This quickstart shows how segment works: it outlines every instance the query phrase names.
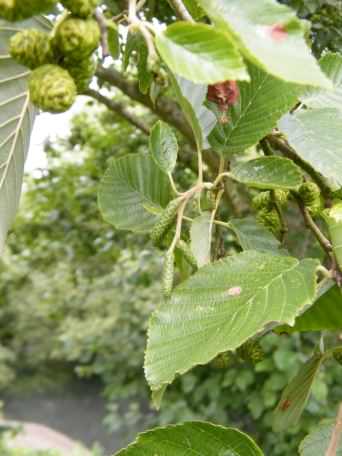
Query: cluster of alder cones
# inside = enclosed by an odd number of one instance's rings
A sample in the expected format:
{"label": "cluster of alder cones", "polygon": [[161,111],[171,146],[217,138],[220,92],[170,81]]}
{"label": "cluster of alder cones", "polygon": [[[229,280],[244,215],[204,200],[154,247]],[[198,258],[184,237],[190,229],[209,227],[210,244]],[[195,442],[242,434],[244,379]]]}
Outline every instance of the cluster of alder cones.
{"label": "cluster of alder cones", "polygon": [[10,54],[16,61],[32,70],[29,79],[29,89],[31,102],[41,110],[56,113],[63,112],[69,109],[75,101],[77,94],[82,93],[87,89],[96,69],[96,63],[93,54],[98,47],[100,39],[100,31],[97,23],[93,16],[98,0],[63,0],[59,2],[53,0],[0,0],[0,17],[9,21],[21,21],[50,10],[58,3],[64,6],[65,10],[50,33],[33,28],[21,30],[10,39]]}

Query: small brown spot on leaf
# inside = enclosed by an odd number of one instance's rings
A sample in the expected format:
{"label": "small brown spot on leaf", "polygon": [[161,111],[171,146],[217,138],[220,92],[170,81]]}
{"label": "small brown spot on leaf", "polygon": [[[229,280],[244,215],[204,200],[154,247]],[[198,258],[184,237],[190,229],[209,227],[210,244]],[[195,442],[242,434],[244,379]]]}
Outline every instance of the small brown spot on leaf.
{"label": "small brown spot on leaf", "polygon": [[291,406],[291,401],[287,399],[283,401],[280,405],[280,410],[285,411]]}

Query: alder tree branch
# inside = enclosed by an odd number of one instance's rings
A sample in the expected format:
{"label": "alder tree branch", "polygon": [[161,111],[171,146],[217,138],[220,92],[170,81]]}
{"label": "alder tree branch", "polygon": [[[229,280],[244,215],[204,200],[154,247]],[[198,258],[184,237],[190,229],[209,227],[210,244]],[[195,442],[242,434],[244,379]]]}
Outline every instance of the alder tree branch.
{"label": "alder tree branch", "polygon": [[169,0],[169,2],[174,9],[178,17],[183,20],[191,22],[195,22],[184,4],[182,0]]}
{"label": "alder tree branch", "polygon": [[[148,108],[158,117],[178,130],[189,143],[189,147],[184,148],[181,157],[182,162],[187,163],[191,169],[195,170],[195,164],[193,163],[195,143],[194,136],[191,128],[184,115],[176,102],[165,96],[160,96],[154,105],[149,96],[141,93],[138,83],[133,80],[130,80],[114,68],[106,68],[99,64],[96,75],[100,81],[118,89],[132,100]],[[206,164],[212,173],[216,174],[219,168],[219,158],[217,154],[211,150],[207,150],[202,152],[203,159]],[[241,215],[238,205],[235,201],[235,197],[230,192],[236,193],[233,188],[229,188],[229,183],[225,187],[225,199],[235,215]],[[92,91],[92,96],[110,108],[110,106],[104,98],[96,96]]]}
{"label": "alder tree branch", "polygon": [[96,74],[100,81],[105,82],[121,90],[126,95],[133,100],[143,105],[148,108],[160,118],[174,127],[184,135],[191,145],[195,145],[194,137],[190,126],[176,103],[169,98],[164,96],[159,97],[156,103],[154,104],[148,95],[145,95],[141,93],[137,82],[129,80],[122,74],[114,68],[107,69],[100,65],[98,66]]}
{"label": "alder tree branch", "polygon": [[332,433],[330,443],[328,448],[325,454],[325,456],[336,456],[341,437],[342,433],[342,403],[340,403],[338,413],[336,419],[335,425]]}
{"label": "alder tree branch", "polygon": [[100,28],[101,40],[102,58],[104,59],[110,55],[109,49],[108,38],[108,31],[106,23],[106,20],[100,8],[96,8],[95,13],[95,18]]}
{"label": "alder tree branch", "polygon": [[[94,99],[105,106],[110,110],[114,112],[126,120],[145,134],[150,135],[150,126],[145,123],[137,116],[131,113],[121,102],[117,102],[103,95],[97,91],[92,89],[87,89],[84,94]],[[181,162],[195,173],[197,172],[196,154],[193,148],[189,144],[185,144],[182,148],[180,156]],[[218,159],[211,151],[205,151],[203,155],[205,161],[210,169],[214,172],[216,171]]]}
{"label": "alder tree branch", "polygon": [[324,235],[313,219],[307,207],[303,203],[299,197],[297,197],[296,200],[303,217],[306,225],[308,229],[310,229],[315,236],[318,241],[323,249],[333,262],[334,261],[334,257],[332,249],[332,246],[330,242]]}
{"label": "alder tree branch", "polygon": [[84,94],[92,98],[105,105],[107,108],[116,113],[125,119],[148,136],[150,132],[149,126],[144,123],[141,119],[130,112],[123,104],[124,103],[117,102],[111,99],[104,96],[96,90],[91,89],[87,89]]}
{"label": "alder tree branch", "polygon": [[328,197],[331,195],[331,191],[329,187],[326,183],[322,176],[313,169],[308,163],[303,160],[296,154],[295,150],[291,148],[289,144],[284,141],[273,135],[269,135],[267,138],[268,143],[277,150],[281,152],[285,157],[289,158],[307,173],[320,188],[323,195]]}

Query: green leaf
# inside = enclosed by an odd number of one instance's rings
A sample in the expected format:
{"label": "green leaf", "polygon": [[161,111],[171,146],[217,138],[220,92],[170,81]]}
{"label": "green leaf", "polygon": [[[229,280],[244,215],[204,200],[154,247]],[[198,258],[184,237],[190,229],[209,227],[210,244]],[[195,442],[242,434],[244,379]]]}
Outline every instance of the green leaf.
{"label": "green leaf", "polygon": [[213,129],[216,123],[216,117],[204,104],[207,94],[207,85],[199,85],[180,77],[174,77],[171,73],[170,75],[175,90],[176,98],[182,109],[184,114],[192,129],[197,146],[200,150],[209,148],[210,146],[207,139],[210,133]]}
{"label": "green leaf", "polygon": [[150,151],[153,159],[157,166],[166,174],[171,173],[174,169],[177,161],[178,149],[178,144],[176,136],[170,126],[164,122],[158,121],[152,129],[150,137]]}
{"label": "green leaf", "polygon": [[341,110],[342,108],[342,55],[337,53],[327,52],[320,60],[320,64],[323,71],[332,82],[333,84],[333,90],[328,90],[312,89],[307,91],[301,98],[305,105],[311,108],[335,108]]}
{"label": "green leaf", "polygon": [[198,20],[205,16],[205,12],[204,11],[198,4],[196,0],[183,0],[184,3],[191,16],[196,20]]}
{"label": "green leaf", "polygon": [[243,152],[248,148],[256,144],[265,136],[270,133],[282,116],[286,113],[295,105],[300,91],[297,86],[291,85],[273,77],[249,63],[248,68],[251,79],[251,83],[243,82],[239,82],[240,97],[236,104],[230,107],[228,114],[229,121],[225,124],[218,124],[210,136],[209,141],[213,148],[219,152],[226,155]]}
{"label": "green leaf", "polygon": [[342,112],[334,109],[318,109],[297,112],[292,115],[287,115],[280,121],[279,126],[280,130],[286,135],[289,142],[299,156],[327,179],[332,190],[338,190],[342,185]]}
{"label": "green leaf", "polygon": [[[310,434],[305,437],[301,443],[299,448],[299,452],[300,456],[326,456],[326,452],[328,449],[333,431],[336,424],[335,420],[325,420],[312,430]],[[342,440],[340,440],[337,450],[336,456],[342,456]]]}
{"label": "green leaf", "polygon": [[304,21],[300,21],[293,10],[284,5],[280,5],[276,0],[260,0],[256,1],[246,0],[198,0],[198,2],[219,29],[224,31],[236,40],[245,56],[253,61],[266,71],[274,76],[289,82],[327,88],[331,88],[331,83],[321,70],[305,40],[305,34],[307,30],[307,25]]}
{"label": "green leaf", "polygon": [[295,317],[314,300],[316,286],[315,273],[318,262],[308,259],[301,261],[294,258],[251,251],[247,251],[205,266],[175,289],[171,297],[156,310],[151,319],[148,332],[148,341],[145,362],[145,373],[152,390],[158,390],[161,386],[172,382],[176,374],[183,374],[196,365],[208,363],[219,353],[235,349],[250,338],[276,322],[281,323],[294,324]]}
{"label": "green leaf", "polygon": [[108,44],[109,50],[111,57],[115,60],[119,58],[120,54],[120,47],[119,32],[116,24],[112,21],[106,21],[108,36]]}
{"label": "green leaf", "polygon": [[210,456],[264,456],[261,450],[249,436],[233,428],[227,428],[204,422],[188,422],[180,425],[171,425],[164,428],[159,428],[140,434],[137,440],[126,449],[120,451],[114,456],[183,456],[187,455]]}
{"label": "green leaf", "polygon": [[340,289],[333,283],[329,283],[328,287],[326,287],[312,306],[296,319],[295,325],[292,327],[281,327],[277,328],[277,332],[287,333],[321,331],[337,331],[342,330],[342,294]]}
{"label": "green leaf", "polygon": [[29,101],[29,95],[27,87],[27,79],[30,73],[28,69],[16,63],[8,53],[9,40],[14,34],[23,29],[34,27],[44,31],[50,31],[50,22],[41,17],[37,17],[30,20],[13,24],[0,19],[0,254],[3,249],[7,233],[15,217],[19,204],[21,193],[24,167],[29,147],[31,133],[36,113],[35,109]]}
{"label": "green leaf", "polygon": [[247,217],[242,219],[233,219],[229,221],[229,226],[234,232],[240,245],[243,250],[252,250],[277,254],[282,254],[281,248],[281,244],[264,226],[257,223],[254,217]]}
{"label": "green leaf", "polygon": [[221,81],[230,80],[250,80],[242,58],[233,42],[224,34],[205,24],[195,24],[184,22],[179,22],[169,26],[165,31],[156,36],[156,45],[161,56],[170,69],[176,74],[187,79],[199,84],[213,84]]}
{"label": "green leaf", "polygon": [[170,185],[167,177],[155,164],[150,156],[142,154],[132,154],[121,158],[111,160],[108,168],[100,184],[98,198],[100,209],[105,220],[116,227],[117,229],[128,230],[135,232],[149,232],[158,219],[158,215],[167,204],[170,198]]}
{"label": "green leaf", "polygon": [[137,63],[138,75],[139,87],[140,91],[144,94],[148,94],[153,78],[153,74],[150,69],[148,60],[149,54],[147,46],[145,40],[141,40],[138,52],[138,65]]}
{"label": "green leaf", "polygon": [[296,376],[292,379],[283,392],[278,405],[274,413],[273,428],[275,432],[285,431],[290,427],[296,425],[304,409],[310,394],[312,386],[325,355],[319,354],[315,354],[308,362],[303,365]]}
{"label": "green leaf", "polygon": [[233,178],[239,182],[254,188],[265,189],[280,189],[293,190],[299,187],[303,181],[303,177],[299,168],[290,160],[285,158],[274,156],[268,156],[251,160],[240,164],[233,169],[231,173]]}
{"label": "green leaf", "polygon": [[126,40],[122,63],[123,71],[126,71],[128,67],[131,57],[133,53],[138,51],[143,41],[143,38],[140,33],[135,33],[129,32]]}
{"label": "green leaf", "polygon": [[211,259],[211,215],[209,212],[205,212],[200,216],[194,219],[191,226],[190,236],[191,238],[191,249],[197,261],[198,267],[201,267],[209,263]]}

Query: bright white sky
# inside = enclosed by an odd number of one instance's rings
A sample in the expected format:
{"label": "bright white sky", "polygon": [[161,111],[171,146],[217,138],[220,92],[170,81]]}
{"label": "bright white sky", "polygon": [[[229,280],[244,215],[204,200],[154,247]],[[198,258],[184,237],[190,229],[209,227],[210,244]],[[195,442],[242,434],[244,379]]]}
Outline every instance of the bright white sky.
{"label": "bright white sky", "polygon": [[70,110],[61,114],[56,114],[42,113],[36,117],[35,123],[31,139],[29,152],[25,167],[25,171],[29,173],[33,172],[36,168],[42,168],[46,167],[46,161],[44,151],[44,144],[47,138],[55,139],[57,137],[65,137],[70,130],[70,122],[72,117],[83,108],[87,98],[79,96],[76,102]]}

